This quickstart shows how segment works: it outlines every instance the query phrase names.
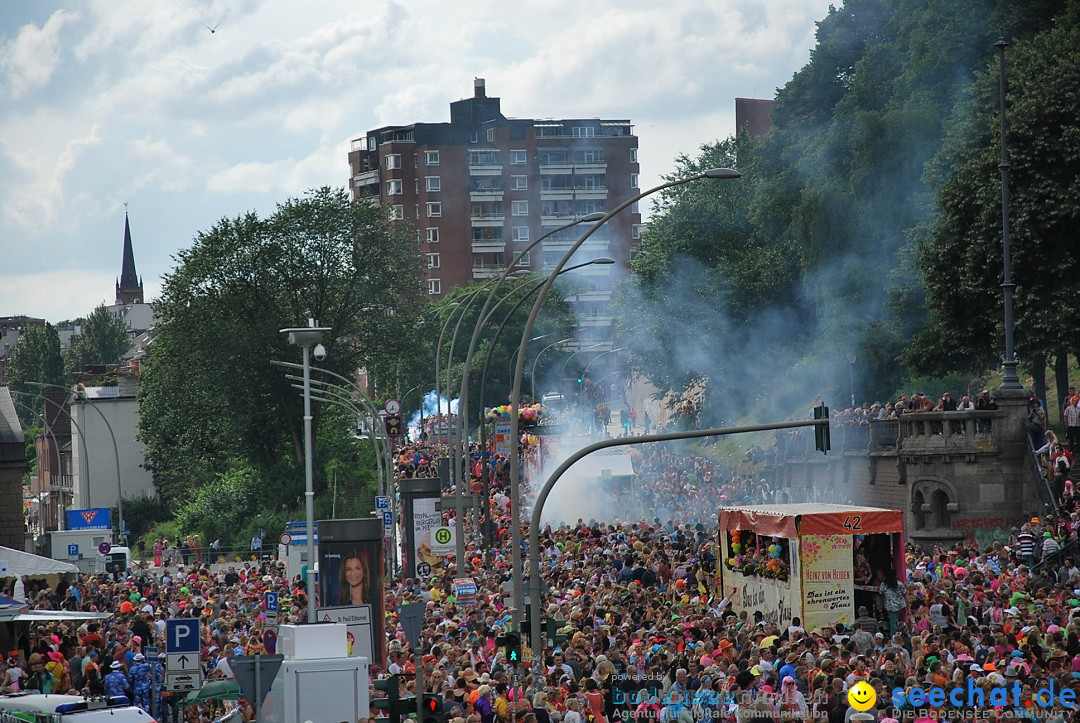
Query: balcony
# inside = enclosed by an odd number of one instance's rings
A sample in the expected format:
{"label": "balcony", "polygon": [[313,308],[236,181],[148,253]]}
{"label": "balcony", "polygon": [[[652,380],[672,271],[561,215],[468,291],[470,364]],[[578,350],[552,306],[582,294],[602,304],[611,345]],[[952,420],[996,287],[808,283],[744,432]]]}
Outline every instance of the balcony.
{"label": "balcony", "polygon": [[582,200],[606,200],[608,197],[608,192],[606,187],[598,187],[580,188],[580,187],[575,190],[575,198]]}
{"label": "balcony", "polygon": [[506,270],[503,266],[493,265],[487,266],[474,266],[472,269],[472,276],[474,280],[480,280],[492,278]]}
{"label": "balcony", "polygon": [[589,327],[607,327],[612,325],[613,317],[609,315],[597,315],[581,318],[578,321],[578,326],[582,328]]}
{"label": "balcony", "polygon": [[1001,444],[996,423],[1003,416],[1001,411],[971,411],[967,412],[915,412],[903,414],[899,420],[899,433],[897,443],[898,453],[902,455],[923,454],[957,454],[992,451]]}
{"label": "balcony", "polygon": [[489,240],[472,240],[471,246],[473,253],[500,253],[505,251],[506,243],[504,239],[491,239]]}
{"label": "balcony", "polygon": [[[541,242],[542,251],[568,251],[571,246],[576,243],[577,239],[567,239],[551,240],[550,238]],[[604,237],[599,239],[591,237],[582,244],[580,249],[585,251],[602,252],[608,251],[610,247],[610,241]]]}
{"label": "balcony", "polygon": [[485,189],[470,189],[470,201],[502,201],[505,192],[500,188],[487,188]]}
{"label": "balcony", "polygon": [[504,214],[474,214],[469,217],[473,228],[494,227],[502,227],[505,221]]}
{"label": "balcony", "polygon": [[503,171],[503,165],[500,163],[478,163],[468,165],[470,175],[477,176],[501,176]]}
{"label": "balcony", "polygon": [[571,175],[574,171],[575,165],[570,162],[559,162],[555,163],[549,162],[540,162],[539,167],[540,175]]}
{"label": "balcony", "polygon": [[565,300],[569,303],[604,302],[609,302],[612,297],[612,290],[607,290],[601,291],[597,290],[595,291],[584,291],[566,296]]}
{"label": "balcony", "polygon": [[557,189],[541,189],[541,201],[572,201],[574,198],[574,188],[559,188]]}
{"label": "balcony", "polygon": [[56,475],[51,478],[52,489],[73,489],[73,475]]}
{"label": "balcony", "polygon": [[378,184],[380,179],[380,174],[379,169],[358,173],[354,178],[354,184],[357,186],[362,186]]}

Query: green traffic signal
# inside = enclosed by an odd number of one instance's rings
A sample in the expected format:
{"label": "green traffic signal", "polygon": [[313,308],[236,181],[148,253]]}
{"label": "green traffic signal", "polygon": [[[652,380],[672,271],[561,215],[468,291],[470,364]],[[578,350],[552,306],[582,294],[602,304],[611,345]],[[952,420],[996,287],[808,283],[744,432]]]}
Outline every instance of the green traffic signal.
{"label": "green traffic signal", "polygon": [[387,698],[379,698],[374,701],[374,709],[386,712],[391,723],[399,723],[401,710],[400,687],[399,676],[395,674],[387,678],[373,681],[374,688],[387,694]]}

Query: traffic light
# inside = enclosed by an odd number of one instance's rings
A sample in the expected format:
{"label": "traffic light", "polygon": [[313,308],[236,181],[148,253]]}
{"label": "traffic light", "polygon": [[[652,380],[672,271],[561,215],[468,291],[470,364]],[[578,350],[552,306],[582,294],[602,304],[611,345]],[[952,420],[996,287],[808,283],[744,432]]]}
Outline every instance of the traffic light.
{"label": "traffic light", "polygon": [[576,382],[577,380],[577,384],[581,385],[583,383],[584,379],[584,370],[582,370],[578,372]]}
{"label": "traffic light", "polygon": [[387,698],[379,698],[374,701],[374,709],[382,711],[386,711],[391,723],[400,723],[401,705],[399,675],[395,674],[387,678],[373,681],[374,689],[387,693]]}
{"label": "traffic light", "polygon": [[497,645],[501,645],[504,649],[506,662],[515,665],[520,664],[522,659],[521,650],[521,636],[516,633],[507,633],[496,640]]}
{"label": "traffic light", "polygon": [[[831,441],[830,426],[826,424],[815,426],[815,440],[816,450],[826,454],[831,447]],[[829,408],[823,404],[814,407],[814,419],[818,420],[822,419],[829,420]]]}
{"label": "traffic light", "polygon": [[396,415],[388,415],[384,418],[385,430],[388,437],[397,437],[401,435],[401,417]]}
{"label": "traffic light", "polygon": [[425,692],[423,701],[424,709],[424,719],[422,723],[445,723],[446,717],[443,707],[443,698],[439,695]]}

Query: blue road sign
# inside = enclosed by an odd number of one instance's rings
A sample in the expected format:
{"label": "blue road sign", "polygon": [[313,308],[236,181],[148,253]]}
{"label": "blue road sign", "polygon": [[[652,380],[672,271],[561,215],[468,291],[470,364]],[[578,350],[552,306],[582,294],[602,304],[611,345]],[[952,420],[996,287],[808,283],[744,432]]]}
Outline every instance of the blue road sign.
{"label": "blue road sign", "polygon": [[67,546],[68,552],[68,556],[75,557],[79,556],[79,544],[70,544]]}
{"label": "blue road sign", "polygon": [[392,512],[388,509],[384,509],[382,512],[383,525],[386,527],[393,527],[393,519]]}
{"label": "blue road sign", "polygon": [[148,661],[156,661],[158,654],[158,648],[149,646],[142,648],[142,651]]}
{"label": "blue road sign", "polygon": [[386,510],[390,508],[390,500],[388,496],[377,495],[375,499],[376,505],[376,510]]}
{"label": "blue road sign", "polygon": [[268,591],[264,595],[264,606],[266,612],[279,612],[279,596],[278,592]]}
{"label": "blue road sign", "polygon": [[168,653],[180,653],[184,652],[195,653],[200,652],[200,635],[198,619],[171,619],[166,621],[166,649]]}

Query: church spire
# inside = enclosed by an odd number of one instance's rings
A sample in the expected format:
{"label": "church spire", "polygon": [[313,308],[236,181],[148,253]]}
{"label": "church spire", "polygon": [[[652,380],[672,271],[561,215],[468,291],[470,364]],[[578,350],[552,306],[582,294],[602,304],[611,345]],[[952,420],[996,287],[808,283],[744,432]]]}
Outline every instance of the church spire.
{"label": "church spire", "polygon": [[143,303],[143,285],[136,272],[130,229],[127,211],[125,209],[125,221],[122,269],[121,275],[116,285],[116,305],[137,304]]}

